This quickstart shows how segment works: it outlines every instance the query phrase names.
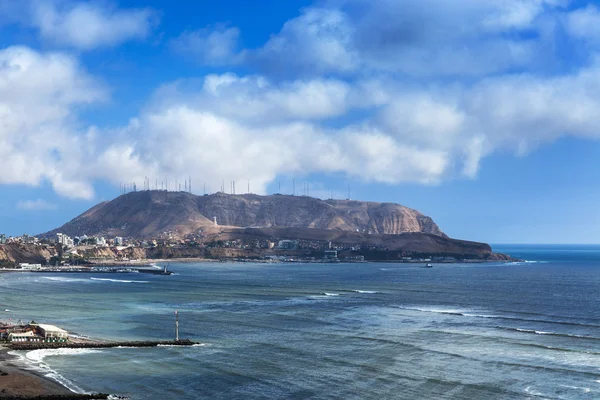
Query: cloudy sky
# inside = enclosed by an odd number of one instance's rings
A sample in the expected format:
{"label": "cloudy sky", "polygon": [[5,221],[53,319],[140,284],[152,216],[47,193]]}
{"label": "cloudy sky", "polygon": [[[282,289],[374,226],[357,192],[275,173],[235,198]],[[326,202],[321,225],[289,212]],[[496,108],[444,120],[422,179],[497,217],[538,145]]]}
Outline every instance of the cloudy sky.
{"label": "cloudy sky", "polygon": [[600,7],[593,1],[557,0],[280,0],[158,1],[0,0],[0,231],[10,234],[39,233],[60,225],[100,201],[117,197],[122,182],[135,182],[140,189],[148,176],[152,186],[169,180],[171,189],[190,175],[195,193],[213,192],[235,180],[238,193],[250,190],[255,193],[291,192],[294,180],[300,195],[307,184],[312,196],[346,198],[349,184],[352,199],[399,202],[431,215],[450,236],[496,243],[600,243]]}

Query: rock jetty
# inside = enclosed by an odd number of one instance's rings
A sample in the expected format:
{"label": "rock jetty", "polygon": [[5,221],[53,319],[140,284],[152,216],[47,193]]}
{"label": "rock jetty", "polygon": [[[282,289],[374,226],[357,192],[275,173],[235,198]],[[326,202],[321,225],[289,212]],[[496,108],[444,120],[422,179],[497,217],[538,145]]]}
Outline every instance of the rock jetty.
{"label": "rock jetty", "polygon": [[23,350],[28,351],[33,350],[70,348],[76,349],[95,348],[105,348],[128,347],[144,348],[162,346],[191,346],[199,343],[186,339],[181,340],[165,341],[135,341],[113,342],[99,342],[95,341],[77,342],[60,342],[56,343],[38,342],[29,343],[25,342],[19,342],[11,343],[8,347],[13,350]]}

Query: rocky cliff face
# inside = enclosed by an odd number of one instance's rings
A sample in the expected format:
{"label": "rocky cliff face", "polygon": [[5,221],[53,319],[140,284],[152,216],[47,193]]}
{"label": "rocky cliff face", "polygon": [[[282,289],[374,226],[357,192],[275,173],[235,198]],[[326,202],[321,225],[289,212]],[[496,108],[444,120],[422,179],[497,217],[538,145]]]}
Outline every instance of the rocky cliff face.
{"label": "rocky cliff face", "polygon": [[28,263],[45,264],[52,256],[53,249],[45,246],[40,246],[29,244],[8,244],[4,245],[0,245],[0,264]]}
{"label": "rocky cliff face", "polygon": [[63,226],[44,235],[48,236],[61,232],[71,236],[94,235],[122,236],[144,238],[157,236],[166,231],[186,234],[211,225],[215,216],[219,225],[238,227],[282,227],[305,228],[392,235],[410,232],[420,232],[446,237],[433,220],[417,211],[397,204],[339,200],[324,200],[303,196],[274,195],[270,196],[248,195],[230,195],[221,193],[205,196],[197,196],[182,192],[145,191],[123,195],[112,201],[99,204]]}

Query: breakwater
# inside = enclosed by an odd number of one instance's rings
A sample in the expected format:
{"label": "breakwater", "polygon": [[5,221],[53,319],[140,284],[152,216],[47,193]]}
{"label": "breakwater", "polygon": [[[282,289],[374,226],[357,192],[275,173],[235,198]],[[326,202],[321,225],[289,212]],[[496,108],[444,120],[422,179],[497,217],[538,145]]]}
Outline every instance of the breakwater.
{"label": "breakwater", "polygon": [[5,396],[3,394],[0,398],[3,400],[96,400],[109,399],[111,395],[107,394],[77,394],[52,395],[21,396]]}
{"label": "breakwater", "polygon": [[94,341],[78,342],[68,342],[56,343],[36,342],[32,343],[20,342],[8,344],[8,347],[13,350],[31,350],[52,349],[71,348],[76,349],[99,348],[131,347],[144,348],[162,346],[191,346],[199,343],[186,339],[181,340],[163,341],[135,341],[113,342],[98,342]]}

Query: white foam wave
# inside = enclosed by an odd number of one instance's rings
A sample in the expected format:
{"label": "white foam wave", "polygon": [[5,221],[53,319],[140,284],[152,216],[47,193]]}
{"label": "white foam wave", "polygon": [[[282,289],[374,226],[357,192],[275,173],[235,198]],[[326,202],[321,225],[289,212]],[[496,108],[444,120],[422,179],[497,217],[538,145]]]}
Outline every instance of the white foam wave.
{"label": "white foam wave", "polygon": [[91,280],[100,281],[106,281],[118,283],[149,283],[148,281],[144,281],[124,280],[115,279],[101,278],[96,278],[92,277]]}
{"label": "white foam wave", "polygon": [[354,292],[362,294],[376,294],[380,292],[375,291],[359,290],[353,290]]}
{"label": "white foam wave", "polygon": [[540,335],[550,335],[554,334],[552,332],[542,331],[533,330],[518,328],[517,328],[514,330],[521,332],[530,333],[534,333]]}
{"label": "white foam wave", "polygon": [[325,292],[324,294],[323,292],[323,295],[328,296],[340,296],[340,294],[334,293],[329,293]]}
{"label": "white foam wave", "polygon": [[149,266],[156,269],[162,270],[163,268],[155,263],[151,263]]}
{"label": "white foam wave", "polygon": [[401,309],[412,311],[423,312],[434,313],[454,315],[465,315],[466,310],[447,308],[425,307],[407,307],[399,306],[400,310]]}
{"label": "white foam wave", "polygon": [[592,389],[587,387],[583,387],[567,385],[561,385],[561,387],[563,387],[574,390],[581,391],[585,393],[589,393],[593,390]]}
{"label": "white foam wave", "polygon": [[83,279],[71,278],[59,277],[43,277],[44,279],[52,281],[61,282],[83,282],[87,280]]}
{"label": "white foam wave", "polygon": [[27,360],[38,363],[42,363],[46,357],[55,356],[78,355],[100,353],[102,350],[92,349],[84,349],[62,348],[57,349],[47,349],[33,350],[26,353]]}
{"label": "white foam wave", "polygon": [[4,312],[11,312],[11,310],[9,309],[4,309]]}
{"label": "white foam wave", "polygon": [[30,367],[44,374],[44,376],[54,380],[74,393],[85,394],[89,394],[53,369],[43,361],[46,357],[53,356],[78,355],[94,353],[100,352],[100,350],[86,349],[65,349],[46,349],[29,351],[23,355],[18,352],[10,352],[9,354],[17,356],[19,359],[25,366]]}
{"label": "white foam wave", "polygon": [[185,346],[169,344],[158,344],[157,347],[202,347],[207,345],[203,343],[198,343],[200,344],[194,344],[189,346]]}
{"label": "white foam wave", "polygon": [[557,336],[575,338],[583,339],[598,340],[600,339],[599,337],[573,334],[554,332],[542,331],[527,329],[517,328],[503,327],[499,326],[498,328],[511,331],[516,331],[524,333],[543,335]]}

